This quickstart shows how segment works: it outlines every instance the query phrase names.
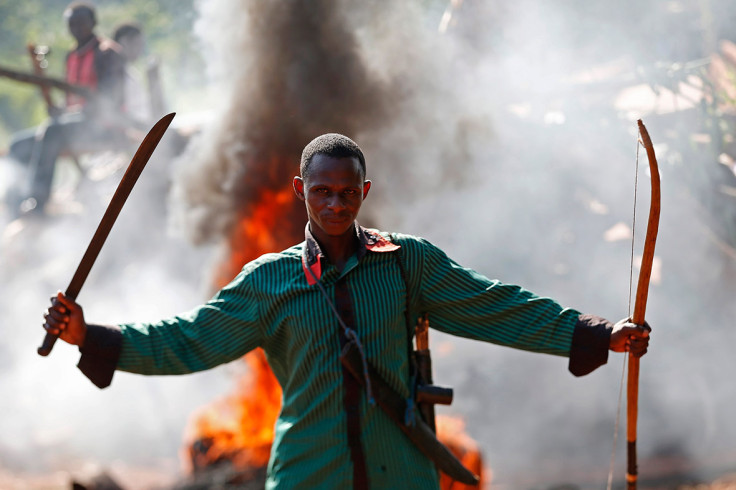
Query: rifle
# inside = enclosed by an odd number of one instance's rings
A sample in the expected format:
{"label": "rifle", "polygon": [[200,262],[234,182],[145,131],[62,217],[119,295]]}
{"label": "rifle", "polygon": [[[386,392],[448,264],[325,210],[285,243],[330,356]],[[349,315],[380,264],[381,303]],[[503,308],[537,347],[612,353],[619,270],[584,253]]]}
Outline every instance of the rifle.
{"label": "rifle", "polygon": [[51,77],[29,73],[2,66],[0,66],[0,77],[8,78],[15,81],[36,85],[43,88],[48,87],[56,88],[66,92],[72,93],[89,99],[93,98],[95,94],[89,88],[82,86],[69,83],[59,78]]}
{"label": "rifle", "polygon": [[480,480],[478,476],[464,466],[450,450],[437,439],[431,427],[420,417],[410,424],[406,421],[407,407],[407,400],[394,390],[383,378],[373,366],[364,362],[362,353],[355,341],[349,341],[344,346],[340,356],[341,364],[345,366],[354,378],[366,389],[369,382],[373,394],[378,405],[398,427],[415,445],[422,452],[442,471],[455,480],[468,485],[478,485]]}
{"label": "rifle", "polygon": [[436,433],[435,411],[434,404],[451,405],[453,398],[453,389],[436,386],[433,383],[431,356],[429,348],[429,321],[426,313],[417,322],[415,329],[416,348],[413,353],[416,370],[416,399],[417,406],[425,422]]}

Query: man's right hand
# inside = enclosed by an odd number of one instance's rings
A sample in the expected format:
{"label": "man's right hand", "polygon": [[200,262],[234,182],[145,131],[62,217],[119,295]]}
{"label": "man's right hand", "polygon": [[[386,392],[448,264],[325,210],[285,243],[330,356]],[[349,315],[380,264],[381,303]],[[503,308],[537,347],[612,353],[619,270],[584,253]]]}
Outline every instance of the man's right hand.
{"label": "man's right hand", "polygon": [[82,346],[86,337],[87,325],[84,319],[83,311],[82,307],[59,291],[55,297],[51,297],[51,305],[48,309],[48,313],[44,314],[45,322],[43,326],[47,332],[53,335],[57,335],[66,342],[73,345]]}

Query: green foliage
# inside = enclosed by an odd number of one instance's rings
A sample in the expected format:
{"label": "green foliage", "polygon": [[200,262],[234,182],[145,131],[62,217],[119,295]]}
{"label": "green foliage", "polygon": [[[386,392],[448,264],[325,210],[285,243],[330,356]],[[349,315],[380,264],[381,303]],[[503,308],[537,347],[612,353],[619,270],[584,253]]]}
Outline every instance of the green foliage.
{"label": "green foliage", "polygon": [[[147,55],[154,55],[160,60],[162,77],[167,99],[172,103],[177,91],[191,92],[194,87],[201,87],[204,82],[204,64],[197,50],[192,28],[196,17],[195,0],[98,0],[92,2],[97,8],[97,33],[110,38],[116,26],[121,23],[134,21],[142,25],[147,41]],[[48,74],[63,77],[65,55],[75,44],[68,31],[62,14],[71,0],[0,0],[0,65],[28,72],[32,70],[26,47],[29,43],[50,46]],[[37,87],[0,79],[0,148],[7,147],[9,135],[17,130],[39,124],[46,116],[46,111]],[[56,91],[51,97],[60,101],[64,95]]]}

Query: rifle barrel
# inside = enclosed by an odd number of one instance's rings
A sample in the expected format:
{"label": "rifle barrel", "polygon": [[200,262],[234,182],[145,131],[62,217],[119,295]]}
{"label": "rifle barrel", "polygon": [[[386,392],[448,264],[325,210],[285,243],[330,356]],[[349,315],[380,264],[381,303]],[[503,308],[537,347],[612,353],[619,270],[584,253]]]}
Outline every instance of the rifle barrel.
{"label": "rifle barrel", "polygon": [[93,93],[86,87],[69,83],[60,79],[19,71],[6,67],[0,66],[0,77],[8,78],[23,83],[27,83],[43,87],[52,87],[88,98],[92,97]]}

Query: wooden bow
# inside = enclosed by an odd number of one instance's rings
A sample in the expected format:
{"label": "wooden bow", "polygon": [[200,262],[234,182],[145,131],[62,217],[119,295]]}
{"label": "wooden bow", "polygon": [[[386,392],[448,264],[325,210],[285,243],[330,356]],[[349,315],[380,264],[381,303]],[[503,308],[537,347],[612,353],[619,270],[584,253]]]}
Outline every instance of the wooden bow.
{"label": "wooden bow", "polygon": [[[642,326],[645,322],[645,314],[649,285],[653,262],[656,239],[658,230],[660,210],[660,180],[656,157],[650,137],[642,121],[638,120],[639,131],[643,145],[646,149],[651,176],[651,201],[645,241],[637,288],[632,322]],[[636,449],[638,401],[639,365],[640,359],[629,353],[629,362],[627,386],[627,489],[632,490],[637,489],[637,462]]]}

